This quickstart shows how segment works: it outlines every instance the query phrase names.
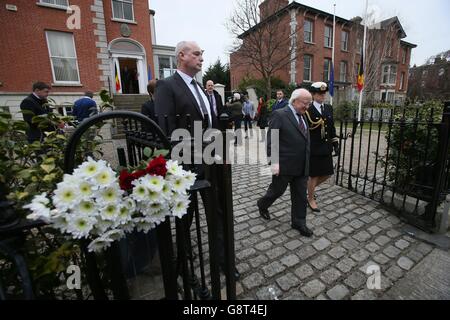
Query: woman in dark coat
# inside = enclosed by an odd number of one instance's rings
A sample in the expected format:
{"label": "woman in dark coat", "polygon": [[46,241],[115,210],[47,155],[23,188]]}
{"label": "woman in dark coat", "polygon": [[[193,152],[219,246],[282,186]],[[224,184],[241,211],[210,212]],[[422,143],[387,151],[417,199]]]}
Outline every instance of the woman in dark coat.
{"label": "woman in dark coat", "polygon": [[243,106],[241,100],[241,95],[238,93],[234,93],[232,102],[227,104],[227,107],[230,112],[232,118],[234,122],[235,136],[235,141],[234,145],[241,145],[242,143],[242,138],[241,125],[243,117],[243,109],[242,111]]}
{"label": "woman in dark coat", "polygon": [[339,153],[339,140],[336,134],[336,130],[334,125],[333,112],[332,106],[324,103],[326,94],[328,87],[326,83],[322,82],[316,82],[311,85],[310,91],[312,95],[313,101],[308,109],[306,113],[310,134],[310,170],[309,174],[310,178],[308,182],[308,204],[313,212],[320,212],[315,199],[315,191],[316,187],[328,180],[334,173],[332,153],[334,148],[335,153]]}
{"label": "woman in dark coat", "polygon": [[257,124],[258,126],[261,130],[261,142],[265,141],[266,134],[266,130],[265,129],[268,125],[268,114],[267,105],[263,97],[260,97],[257,112],[257,119],[258,117]]}

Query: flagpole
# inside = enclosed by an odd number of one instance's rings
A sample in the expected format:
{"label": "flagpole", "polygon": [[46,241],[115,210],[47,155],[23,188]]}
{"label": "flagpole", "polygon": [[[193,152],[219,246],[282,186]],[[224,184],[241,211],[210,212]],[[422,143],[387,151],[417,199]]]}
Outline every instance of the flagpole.
{"label": "flagpole", "polygon": [[[367,28],[367,23],[368,13],[367,15],[368,9],[368,0],[366,0],[365,14],[364,23],[364,28],[363,45],[363,49],[362,54],[364,59],[363,60],[364,63],[366,63],[366,48]],[[364,85],[362,89],[360,92],[359,106],[358,113],[358,119],[359,123],[361,121],[362,105],[363,94],[365,86]],[[364,72],[367,72],[366,68],[364,68],[362,69],[366,71]]]}
{"label": "flagpole", "polygon": [[[336,76],[334,75],[335,59],[335,38],[336,20],[336,2],[334,5],[333,24],[333,39],[332,58],[332,64],[331,68],[333,69],[333,76]],[[331,96],[330,102],[332,106],[333,104],[333,96]],[[334,87],[334,78],[332,84]],[[332,88],[333,92],[334,94],[334,88]]]}

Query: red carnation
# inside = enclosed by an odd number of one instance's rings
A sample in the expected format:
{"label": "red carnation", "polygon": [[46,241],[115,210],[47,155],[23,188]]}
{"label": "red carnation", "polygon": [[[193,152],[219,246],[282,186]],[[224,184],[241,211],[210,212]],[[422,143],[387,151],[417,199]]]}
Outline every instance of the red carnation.
{"label": "red carnation", "polygon": [[145,171],[149,174],[154,175],[165,177],[165,176],[167,172],[166,165],[166,161],[165,159],[162,155],[152,160],[148,165]]}
{"label": "red carnation", "polygon": [[132,174],[132,175],[134,179],[138,179],[146,175],[148,173],[144,170],[141,170],[137,171],[133,173]]}
{"label": "red carnation", "polygon": [[132,181],[136,180],[135,179],[133,175],[129,173],[125,168],[124,170],[122,170],[120,174],[119,179],[120,188],[125,191],[128,190],[132,189]]}

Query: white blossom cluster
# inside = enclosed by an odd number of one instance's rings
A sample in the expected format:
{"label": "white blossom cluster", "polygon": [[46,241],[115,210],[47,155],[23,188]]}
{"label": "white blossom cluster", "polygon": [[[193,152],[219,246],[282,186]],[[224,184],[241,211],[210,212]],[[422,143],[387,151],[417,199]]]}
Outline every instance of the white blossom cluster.
{"label": "white blossom cluster", "polygon": [[166,165],[167,173],[165,177],[148,174],[132,182],[134,187],[131,194],[121,190],[117,175],[106,161],[89,159],[83,163],[70,175],[64,175],[63,181],[59,183],[51,196],[46,193],[35,196],[30,204],[23,207],[33,212],[26,217],[33,220],[42,220],[74,239],[86,238],[91,240],[88,250],[98,252],[104,250],[114,241],[120,240],[125,234],[135,230],[147,232],[158,225],[168,216],[174,216],[180,218],[186,214],[189,203],[187,191],[194,183],[196,178],[194,173],[183,170],[176,161],[167,161]]}

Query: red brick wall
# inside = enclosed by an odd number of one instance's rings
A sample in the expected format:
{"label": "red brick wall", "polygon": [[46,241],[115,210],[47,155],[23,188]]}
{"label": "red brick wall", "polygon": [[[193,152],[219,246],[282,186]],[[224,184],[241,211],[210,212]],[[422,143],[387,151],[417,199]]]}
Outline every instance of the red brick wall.
{"label": "red brick wall", "polygon": [[[66,26],[66,21],[70,15],[63,10],[38,6],[38,0],[19,0],[10,2],[17,6],[17,12],[8,11],[3,3],[0,7],[0,20],[2,24],[2,32],[0,56],[0,80],[3,84],[0,88],[0,92],[30,92],[32,83],[39,80],[52,84],[53,79],[48,48],[45,34],[46,30],[69,32],[74,35],[79,70],[82,87],[68,86],[54,86],[52,92],[82,92],[86,90],[98,91],[104,86],[99,79],[101,71],[97,68],[100,62],[97,58],[98,49],[95,44],[99,37],[93,34],[96,27],[92,20],[96,15],[90,10],[95,0],[69,0],[70,5],[78,5],[81,10],[81,30],[69,30]],[[144,46],[146,53],[147,63],[151,68],[154,76],[153,57],[151,42],[150,22],[148,4],[148,0],[134,0],[134,14],[137,25],[129,24],[132,33],[130,38],[136,40]],[[104,0],[104,12],[108,42],[120,37],[120,22],[111,21],[112,15],[111,0]]]}
{"label": "red brick wall", "polygon": [[54,87],[53,92],[80,92],[88,89],[97,91],[100,87],[98,65],[96,54],[95,39],[93,32],[92,14],[90,10],[91,1],[71,0],[70,4],[79,6],[81,10],[81,30],[67,30],[66,21],[69,15],[63,10],[38,6],[34,0],[19,0],[14,2],[17,7],[17,12],[7,11],[4,5],[0,6],[0,21],[2,21],[2,48],[0,52],[0,80],[3,84],[0,91],[7,92],[30,92],[32,83],[38,80],[53,84],[52,72],[45,32],[47,30],[60,31],[73,33],[78,60],[80,75],[80,81],[84,87]]}
{"label": "red brick wall", "polygon": [[261,21],[278,11],[282,8],[288,6],[289,2],[288,0],[267,0],[263,2],[259,5]]}
{"label": "red brick wall", "polygon": [[[151,65],[152,75],[155,75],[153,61],[153,53],[151,41],[150,16],[148,0],[133,0],[134,19],[137,24],[128,24],[131,30],[131,36],[128,38],[138,42],[144,47],[146,55],[147,63],[147,67]],[[113,16],[112,9],[112,1],[104,1],[104,11],[106,28],[107,38],[109,43],[117,38],[122,38],[120,31],[120,27],[123,22],[120,22],[111,20]]]}

